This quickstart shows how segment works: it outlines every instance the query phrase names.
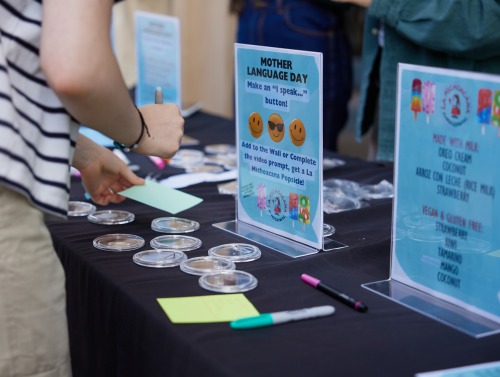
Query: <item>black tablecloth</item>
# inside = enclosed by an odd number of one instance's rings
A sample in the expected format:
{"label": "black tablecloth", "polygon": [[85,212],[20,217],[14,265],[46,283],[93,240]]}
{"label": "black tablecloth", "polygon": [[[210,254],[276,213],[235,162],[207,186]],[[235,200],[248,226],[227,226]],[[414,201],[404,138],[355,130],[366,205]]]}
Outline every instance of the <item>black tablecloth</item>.
{"label": "black tablecloth", "polygon": [[[48,223],[56,249],[66,271],[69,326],[74,377],[162,376],[412,376],[416,373],[496,360],[500,360],[500,335],[475,339],[363,288],[361,284],[387,279],[390,274],[391,199],[371,200],[360,209],[325,216],[325,222],[336,227],[335,239],[349,247],[294,259],[260,245],[262,257],[255,261],[237,265],[238,269],[250,272],[258,279],[258,287],[244,294],[261,313],[288,310],[321,305],[334,305],[337,309],[333,316],[271,327],[242,331],[231,330],[228,323],[172,325],[156,298],[215,294],[200,288],[197,276],[186,274],[178,268],[156,269],[138,266],[131,260],[135,251],[117,253],[101,251],[93,247],[92,242],[97,236],[112,233],[129,233],[142,236],[146,241],[146,250],[151,239],[159,235],[151,229],[151,220],[168,214],[131,200],[106,207],[132,211],[136,217],[133,223],[117,226],[95,225],[83,217]],[[211,224],[235,219],[235,198],[219,194],[215,183],[202,183],[181,190],[204,198],[203,203],[177,215],[200,222],[200,229],[190,234],[202,240],[202,248],[187,253],[189,257],[207,255],[208,248],[225,243],[249,241],[216,228]],[[234,143],[234,122],[200,112],[186,121],[185,133],[202,141],[196,148],[202,149],[205,144]],[[393,166],[340,156],[347,164],[324,171],[324,177],[346,179],[361,183],[374,184],[386,179],[392,182]],[[303,283],[300,277],[305,272],[369,305],[368,313],[360,313]],[[169,167],[160,171],[145,157],[131,154],[129,158],[142,167],[140,174],[161,173],[163,177],[183,171]],[[72,186],[72,200],[84,200],[82,185],[76,178]]]}

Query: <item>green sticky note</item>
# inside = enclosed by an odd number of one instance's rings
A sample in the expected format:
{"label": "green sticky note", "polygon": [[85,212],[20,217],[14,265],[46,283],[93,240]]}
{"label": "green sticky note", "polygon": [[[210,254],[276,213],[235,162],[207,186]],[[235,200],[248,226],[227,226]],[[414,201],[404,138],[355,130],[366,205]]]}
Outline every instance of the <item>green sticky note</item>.
{"label": "green sticky note", "polygon": [[119,192],[119,194],[129,198],[170,213],[175,214],[192,207],[202,202],[203,199],[162,185],[156,182],[150,180],[146,180],[144,185],[137,185],[123,191]]}
{"label": "green sticky note", "polygon": [[250,301],[242,293],[237,294],[229,294],[202,296],[167,298],[158,298],[157,300],[169,318],[172,323],[200,323],[223,322],[229,322],[244,317],[260,315],[259,313]]}

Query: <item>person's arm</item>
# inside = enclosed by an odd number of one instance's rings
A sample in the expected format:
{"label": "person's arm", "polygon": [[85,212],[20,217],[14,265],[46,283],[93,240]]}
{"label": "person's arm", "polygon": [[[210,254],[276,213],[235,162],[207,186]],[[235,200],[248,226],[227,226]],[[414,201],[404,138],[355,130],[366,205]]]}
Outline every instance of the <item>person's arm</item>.
{"label": "person's arm", "polygon": [[77,143],[73,160],[73,165],[81,174],[83,184],[94,202],[101,205],[106,205],[110,203],[118,203],[126,199],[126,198],[116,193],[133,186],[144,184],[144,180],[133,173],[125,163],[112,152],[108,149],[95,143],[80,133]]}
{"label": "person's arm", "polygon": [[[135,143],[141,133],[141,122],[139,114],[130,97],[111,47],[110,24],[113,0],[43,0],[43,22],[40,54],[42,67],[47,80],[70,114],[81,123],[99,131],[120,143],[129,146]],[[179,148],[183,130],[184,121],[175,105],[171,104],[144,106],[140,109],[148,126],[149,134],[145,132],[136,151],[143,154],[156,155],[162,157],[171,157]]]}

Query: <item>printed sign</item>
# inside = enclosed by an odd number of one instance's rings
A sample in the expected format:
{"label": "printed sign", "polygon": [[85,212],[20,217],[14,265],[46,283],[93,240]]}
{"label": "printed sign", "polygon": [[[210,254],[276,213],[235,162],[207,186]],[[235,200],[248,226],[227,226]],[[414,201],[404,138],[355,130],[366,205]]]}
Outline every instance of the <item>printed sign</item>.
{"label": "printed sign", "polygon": [[178,18],[140,11],[135,11],[135,32],[137,67],[137,80],[135,98],[136,105],[141,106],[155,103],[155,88],[161,87],[163,92],[163,101],[181,106],[181,73],[180,58],[181,60],[179,22]]}
{"label": "printed sign", "polygon": [[235,44],[236,117],[238,156],[238,219],[271,232],[321,250],[323,237],[322,174],[322,55],[317,53]]}
{"label": "printed sign", "polygon": [[500,157],[500,77],[489,75],[400,64],[399,69],[397,119],[398,142],[396,148],[395,180],[396,192],[394,206],[391,278],[461,307],[496,322],[500,322],[500,204],[495,191],[500,188],[500,171],[496,164]]}

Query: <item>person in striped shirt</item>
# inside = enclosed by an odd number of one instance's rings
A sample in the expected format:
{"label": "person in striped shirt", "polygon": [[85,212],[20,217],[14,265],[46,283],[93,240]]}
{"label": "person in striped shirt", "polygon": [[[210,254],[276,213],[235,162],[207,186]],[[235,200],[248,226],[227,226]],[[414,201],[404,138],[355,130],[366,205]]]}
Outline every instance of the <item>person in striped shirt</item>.
{"label": "person in striped shirt", "polygon": [[138,153],[168,158],[178,150],[183,132],[184,121],[174,104],[148,105],[137,109],[133,104],[113,53],[110,38],[110,29],[113,0],[0,0],[0,243],[2,247],[0,267],[0,375],[4,377],[17,376],[71,376],[65,307],[64,272],[55,252],[43,218],[45,214],[66,217],[69,194],[69,172],[71,164],[79,170],[87,190],[96,203],[103,205],[124,200],[117,192],[134,185],[140,185],[144,182],[109,150],[78,133],[80,123],[104,133],[122,146],[128,146]]}

